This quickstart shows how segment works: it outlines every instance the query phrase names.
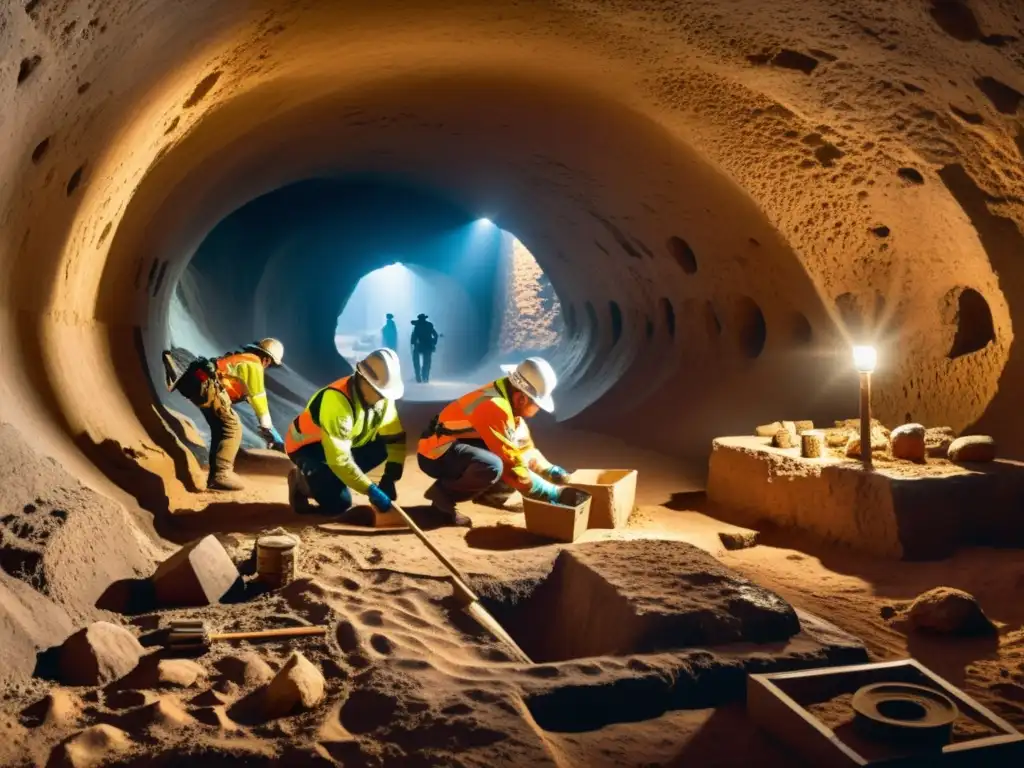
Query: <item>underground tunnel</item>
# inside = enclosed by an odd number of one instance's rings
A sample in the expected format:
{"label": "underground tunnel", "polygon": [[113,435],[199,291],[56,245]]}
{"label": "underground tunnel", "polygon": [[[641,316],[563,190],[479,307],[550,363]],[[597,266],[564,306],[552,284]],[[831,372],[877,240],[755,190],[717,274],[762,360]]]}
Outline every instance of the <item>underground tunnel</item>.
{"label": "underground tunnel", "polygon": [[[134,2],[19,0],[1,8],[0,264],[4,274],[0,332],[0,428],[5,436],[0,598],[2,682],[49,696],[31,676],[37,656],[93,621],[129,621],[97,604],[112,585],[142,579],[193,535],[216,533],[239,562],[257,529],[300,525],[288,514],[284,465],[262,454],[255,415],[240,406],[253,489],[236,499],[206,495],[206,429],[197,409],[164,389],[161,353],[220,354],[267,335],[282,338],[286,364],[265,374],[273,423],[282,434],[315,390],[347,372],[383,321],[379,288],[406,282],[411,297],[397,319],[403,342],[418,311],[438,319],[437,382],[456,382],[457,396],[498,376],[497,365],[542,352],[558,374],[555,413],[537,418],[537,438],[569,467],[641,465],[635,521],[705,541],[690,499],[704,487],[714,440],[792,418],[827,424],[857,416],[858,386],[850,346],[871,343],[879,352],[871,390],[873,415],[890,428],[910,422],[993,438],[1001,461],[1021,459],[1024,432],[1016,399],[1024,369],[1013,327],[1024,300],[1021,15],[1009,0],[932,0],[881,9],[868,2],[687,2],[684,9],[658,2],[382,2],[369,9],[317,0]],[[588,763],[602,738],[554,742],[521,713],[543,671],[510,699],[501,682],[475,689],[467,703],[442,684],[436,700],[419,690],[432,675],[496,663],[480,638],[454,632],[427,562],[374,536],[329,539],[312,525],[304,567],[319,583],[245,604],[230,622],[251,629],[276,611],[310,623],[343,616],[355,629],[330,633],[329,683],[348,675],[374,694],[408,688],[391,721],[374,724],[387,748],[411,753],[416,706],[431,712],[423,746],[451,741],[484,755],[511,739],[514,757]],[[107,711],[63,719],[52,744],[14,716],[10,741],[20,758],[44,743],[74,765],[78,754],[126,751],[139,725]],[[551,552],[524,534],[522,550],[504,545],[504,520],[479,510],[482,534],[435,533],[471,572],[519,579],[506,557],[552,564]],[[871,624],[802,592],[758,555],[739,552],[722,560],[748,577],[852,631]],[[415,438],[448,398],[418,391],[414,380],[401,410],[412,441],[401,493],[413,507],[426,486],[415,465]],[[226,702],[194,705],[198,716],[151,697],[140,708],[183,734]],[[368,748],[340,738],[287,748],[294,763]],[[922,577],[899,570],[877,599],[907,600]],[[837,556],[802,564],[820,585],[826,568],[864,574]],[[416,633],[435,620],[446,627],[427,662]],[[575,684],[588,677],[586,662],[557,660]],[[628,675],[623,660],[596,664],[602,675]],[[385,590],[389,581],[414,595],[411,609]],[[532,288],[523,305],[513,284],[520,273]],[[273,671],[287,663],[286,645],[269,657]],[[612,653],[602,646],[555,656]],[[454,267],[453,252],[480,260]],[[1013,592],[997,579],[981,590]],[[353,245],[372,230],[373,247]],[[859,604],[877,622],[878,605]]]}

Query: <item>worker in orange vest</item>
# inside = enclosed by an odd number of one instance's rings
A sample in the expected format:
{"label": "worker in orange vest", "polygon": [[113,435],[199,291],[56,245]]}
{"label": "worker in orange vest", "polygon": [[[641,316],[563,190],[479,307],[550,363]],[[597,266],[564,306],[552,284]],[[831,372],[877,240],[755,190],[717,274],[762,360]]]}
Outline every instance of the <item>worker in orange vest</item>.
{"label": "worker in orange vest", "polygon": [[282,343],[276,339],[266,338],[257,343],[247,344],[241,350],[214,359],[200,358],[194,359],[173,387],[200,408],[211,429],[210,466],[207,487],[212,490],[229,491],[243,490],[244,485],[234,470],[234,463],[242,441],[242,424],[232,405],[244,400],[248,402],[258,418],[260,433],[269,446],[282,451],[285,444],[271,421],[265,385],[265,368],[282,364],[284,349]]}
{"label": "worker in orange vest", "polygon": [[547,360],[531,356],[515,367],[502,366],[505,376],[450,403],[433,420],[418,443],[418,462],[422,471],[436,481],[425,494],[436,510],[450,517],[457,526],[472,527],[471,519],[456,510],[457,503],[477,498],[502,482],[525,496],[550,502],[559,502],[570,489],[560,487],[571,473],[548,461],[534,444],[526,421],[542,410],[553,412],[552,392],[557,384],[557,377]]}
{"label": "worker in orange vest", "polygon": [[[366,495],[375,509],[386,513],[398,497],[396,483],[402,477],[406,452],[406,436],[394,404],[404,393],[398,356],[392,349],[384,348],[373,352],[357,365],[354,374],[340,379],[315,393],[302,413],[293,420],[286,434],[285,449],[295,466],[289,475],[289,502],[297,513],[315,512],[327,515],[341,515],[352,506],[352,491]],[[381,464],[386,465],[379,485],[372,482],[365,474]],[[372,523],[372,517],[354,514],[344,521],[359,524]],[[308,503],[310,496],[318,502],[315,511]]]}

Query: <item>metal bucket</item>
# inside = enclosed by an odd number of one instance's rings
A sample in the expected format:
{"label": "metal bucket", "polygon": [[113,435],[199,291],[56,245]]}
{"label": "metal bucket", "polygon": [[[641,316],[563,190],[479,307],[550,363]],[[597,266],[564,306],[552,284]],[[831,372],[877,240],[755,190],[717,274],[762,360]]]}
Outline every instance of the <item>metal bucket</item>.
{"label": "metal bucket", "polygon": [[295,537],[285,534],[272,534],[259,537],[256,542],[257,568],[257,579],[273,589],[284,587],[295,579],[299,542]]}

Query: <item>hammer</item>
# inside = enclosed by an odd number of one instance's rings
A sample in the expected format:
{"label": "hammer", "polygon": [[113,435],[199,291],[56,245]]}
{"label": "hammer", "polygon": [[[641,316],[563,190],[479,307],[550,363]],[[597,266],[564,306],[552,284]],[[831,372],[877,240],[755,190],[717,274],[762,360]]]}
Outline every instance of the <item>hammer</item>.
{"label": "hammer", "polygon": [[171,622],[166,647],[178,651],[199,651],[206,650],[212,642],[239,640],[252,640],[309,636],[324,636],[329,628],[322,626],[295,627],[247,632],[221,633],[210,633],[202,620],[176,620]]}

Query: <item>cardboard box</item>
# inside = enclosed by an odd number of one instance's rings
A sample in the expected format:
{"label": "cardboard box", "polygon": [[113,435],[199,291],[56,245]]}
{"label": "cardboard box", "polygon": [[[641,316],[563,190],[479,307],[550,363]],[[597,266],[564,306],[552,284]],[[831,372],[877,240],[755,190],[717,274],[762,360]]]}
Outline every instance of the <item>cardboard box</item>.
{"label": "cardboard box", "polygon": [[[840,768],[844,766],[923,766],[1024,765],[1024,737],[1009,724],[966,694],[913,659],[888,662],[788,672],[749,675],[747,689],[747,709],[752,720],[776,738],[784,742],[810,764]],[[932,688],[953,700],[961,714],[986,727],[991,735],[959,740],[924,754],[884,743],[863,742],[851,733],[841,733],[828,727],[807,708],[813,703],[828,701],[838,695],[854,692],[861,687],[877,682],[908,682]]]}
{"label": "cardboard box", "polygon": [[548,503],[524,497],[523,502],[527,530],[534,534],[566,542],[573,542],[588,528],[589,512],[593,501],[589,496],[581,503],[574,507]]}
{"label": "cardboard box", "polygon": [[567,484],[591,494],[592,498],[589,519],[589,528],[624,528],[634,508],[637,477],[637,471],[629,469],[581,469],[574,472],[569,478]]}

